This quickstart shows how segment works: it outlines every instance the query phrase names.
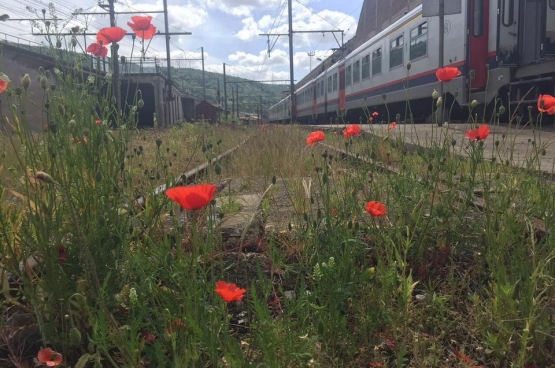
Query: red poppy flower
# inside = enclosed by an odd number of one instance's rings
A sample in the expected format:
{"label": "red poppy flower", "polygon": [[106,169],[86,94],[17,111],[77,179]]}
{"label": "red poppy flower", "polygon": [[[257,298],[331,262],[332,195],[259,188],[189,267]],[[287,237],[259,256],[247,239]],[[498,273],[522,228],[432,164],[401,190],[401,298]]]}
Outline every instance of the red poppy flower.
{"label": "red poppy flower", "polygon": [[375,110],[372,114],[373,117],[375,117],[379,115],[380,114],[376,111]]}
{"label": "red poppy flower", "polygon": [[325,140],[325,133],[321,131],[314,131],[316,132],[311,132],[306,140],[308,146],[312,146],[314,143],[319,142]]}
{"label": "red poppy flower", "polygon": [[491,131],[490,130],[487,124],[482,124],[479,128],[475,129],[472,129],[466,132],[466,137],[471,140],[475,141],[480,140],[485,140]]}
{"label": "red poppy flower", "polygon": [[393,130],[396,126],[397,127],[398,124],[395,122],[391,122],[393,123],[389,124],[388,128],[388,132],[389,131]]}
{"label": "red poppy flower", "polygon": [[101,125],[102,123],[103,122],[99,119],[96,119],[95,122],[96,125]]}
{"label": "red poppy flower", "polygon": [[225,302],[241,301],[246,290],[240,288],[236,285],[232,283],[227,283],[224,281],[217,281],[215,292],[220,295]]}
{"label": "red poppy flower", "polygon": [[153,334],[148,331],[143,331],[142,334],[142,336],[145,342],[148,343],[153,343],[157,338],[156,334]]}
{"label": "red poppy flower", "polygon": [[9,81],[2,78],[0,78],[0,93],[4,92],[7,88],[9,84]]}
{"label": "red poppy flower", "polygon": [[349,138],[353,136],[358,135],[361,133],[361,128],[360,126],[356,124],[352,124],[352,125],[347,126],[345,130],[344,129],[343,134],[345,138]]}
{"label": "red poppy flower", "polygon": [[101,28],[97,34],[97,42],[102,45],[107,45],[113,42],[117,42],[121,41],[127,32],[123,29],[119,27],[110,27],[106,28]]}
{"label": "red poppy flower", "polygon": [[461,73],[459,69],[455,67],[445,67],[437,70],[436,71],[436,76],[440,82],[448,82],[461,75]]}
{"label": "red poppy flower", "polygon": [[540,93],[537,103],[538,110],[541,112],[546,112],[551,115],[553,115],[555,111],[555,97],[554,97],[550,95],[541,95]]}
{"label": "red poppy flower", "polygon": [[365,208],[367,213],[375,217],[382,217],[386,215],[387,210],[386,206],[382,203],[377,201],[371,201],[367,203]]}
{"label": "red poppy flower", "polygon": [[458,347],[455,347],[454,350],[455,355],[460,359],[463,361],[472,365],[474,365],[474,364],[473,360],[469,357],[463,354],[459,351]]}
{"label": "red poppy flower", "polygon": [[170,199],[177,203],[186,210],[197,210],[202,208],[209,204],[216,194],[216,186],[211,184],[198,184],[200,185],[184,186],[180,186],[168,189],[165,193]]}
{"label": "red poppy flower", "polygon": [[67,254],[65,248],[63,244],[59,244],[58,247],[58,261],[61,265],[62,264],[66,263],[67,259]]}
{"label": "red poppy flower", "polygon": [[56,352],[49,348],[44,348],[46,349],[42,349],[38,352],[37,359],[39,363],[45,364],[50,367],[60,365],[62,362],[62,355]]}
{"label": "red poppy flower", "polygon": [[106,57],[108,52],[107,48],[97,43],[92,43],[87,47],[86,52],[90,53],[95,56],[100,57]]}
{"label": "red poppy flower", "polygon": [[127,22],[127,24],[133,31],[137,36],[143,39],[150,39],[154,36],[156,31],[156,27],[151,24],[152,16],[131,16],[132,22]]}

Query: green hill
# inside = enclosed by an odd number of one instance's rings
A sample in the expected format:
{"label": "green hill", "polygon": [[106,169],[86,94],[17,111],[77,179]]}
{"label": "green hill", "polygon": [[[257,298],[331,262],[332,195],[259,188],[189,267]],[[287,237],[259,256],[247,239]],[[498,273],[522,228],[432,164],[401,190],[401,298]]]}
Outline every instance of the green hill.
{"label": "green hill", "polygon": [[[232,111],[233,97],[232,92],[238,88],[239,94],[239,112],[256,113],[260,106],[263,112],[282,99],[284,90],[288,92],[289,86],[282,84],[273,84],[254,82],[247,79],[226,75],[227,85],[227,92],[228,110]],[[174,81],[175,85],[183,91],[203,98],[202,70],[187,68],[171,68],[171,76]],[[217,102],[218,80],[220,89],[220,100],[223,107],[224,103],[223,74],[211,72],[205,72],[206,95],[206,99],[212,102]]]}

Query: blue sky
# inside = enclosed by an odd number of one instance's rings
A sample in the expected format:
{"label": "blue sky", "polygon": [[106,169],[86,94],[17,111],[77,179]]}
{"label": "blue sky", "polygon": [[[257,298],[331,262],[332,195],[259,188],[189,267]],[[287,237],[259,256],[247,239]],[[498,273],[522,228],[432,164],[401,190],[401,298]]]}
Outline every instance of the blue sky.
{"label": "blue sky", "polygon": [[[227,73],[254,80],[289,79],[288,38],[283,36],[278,39],[269,58],[267,54],[267,39],[258,33],[288,33],[287,0],[168,0],[170,32],[193,32],[188,36],[171,36],[172,65],[184,67],[201,68],[201,61],[180,59],[200,59],[200,47],[204,47],[206,70],[222,73],[224,61]],[[293,30],[324,30],[341,29],[345,31],[345,42],[355,34],[363,0],[293,0]],[[295,79],[300,79],[320,62],[316,59],[331,55],[331,49],[338,45],[331,33],[294,34],[294,55]],[[109,17],[104,15],[70,16],[75,9],[82,8],[84,12],[103,12],[95,0],[54,0],[53,5],[60,20],[60,27],[67,29],[76,25],[94,32],[103,27],[109,26]],[[0,23],[0,38],[16,41],[14,37],[41,43],[43,37],[33,36],[30,21],[9,21]],[[40,10],[48,7],[49,2],[37,0],[26,0],[24,4],[19,1],[1,1],[0,14],[9,14],[12,19],[34,17],[25,6]],[[116,4],[116,9],[122,11],[140,11],[139,15],[148,15],[148,11],[163,10],[163,0],[119,0]],[[165,44],[163,36],[154,36],[147,51],[147,57],[165,57]],[[132,41],[129,37],[120,44],[120,54],[131,56]],[[163,14],[151,14],[154,18],[153,23],[159,30],[164,31]],[[124,28],[131,15],[119,15],[117,19],[118,25]],[[139,57],[140,45],[135,45],[134,56]],[[96,41],[92,35],[87,39],[87,43]],[[316,55],[310,59],[307,53],[313,51]],[[271,43],[276,40],[272,36]],[[84,42],[82,36],[79,41]]]}

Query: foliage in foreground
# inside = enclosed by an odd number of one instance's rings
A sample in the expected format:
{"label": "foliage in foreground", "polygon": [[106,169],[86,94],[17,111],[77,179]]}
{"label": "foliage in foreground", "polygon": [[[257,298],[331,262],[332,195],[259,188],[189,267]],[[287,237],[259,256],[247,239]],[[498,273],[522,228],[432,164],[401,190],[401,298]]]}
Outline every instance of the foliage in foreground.
{"label": "foliage in foreground", "polygon": [[[362,138],[359,126],[350,125],[340,134],[312,134],[306,146],[306,135],[295,127],[274,127],[251,132],[249,160],[211,166],[203,180],[217,185],[221,176],[249,171],[249,175],[265,177],[270,188],[278,188],[278,178],[292,214],[287,231],[263,236],[238,249],[224,248],[218,227],[213,186],[202,186],[202,192],[176,188],[178,207],[165,196],[150,195],[158,184],[175,182],[170,163],[183,157],[163,154],[174,142],[152,136],[137,145],[134,131],[135,115],[119,116],[108,98],[96,91],[111,89],[111,79],[87,83],[71,68],[60,71],[58,89],[45,91],[49,126],[40,136],[30,133],[26,119],[26,79],[11,89],[10,111],[2,110],[2,119],[14,132],[5,137],[13,161],[3,169],[12,172],[0,181],[2,193],[1,226],[2,327],[0,331],[0,358],[6,366],[28,366],[34,360],[40,364],[80,367],[315,366],[432,367],[548,367],[554,365],[554,246],[551,232],[536,232],[532,221],[539,218],[549,230],[553,220],[554,189],[545,176],[486,159],[483,148],[490,132],[476,126],[461,145],[469,158],[458,158],[450,136],[428,150],[409,155],[397,141]],[[321,145],[325,141],[340,145],[350,153],[389,158],[400,173],[383,172],[376,163],[349,162]],[[202,162],[215,156],[222,138],[242,133],[226,127],[207,140],[187,141],[204,154]],[[269,218],[285,203],[277,201],[279,190],[268,189],[268,201],[261,205]],[[187,126],[171,131],[196,136],[201,128]],[[534,148],[531,170],[542,156],[540,144]],[[485,211],[476,204],[480,198],[486,205]]]}

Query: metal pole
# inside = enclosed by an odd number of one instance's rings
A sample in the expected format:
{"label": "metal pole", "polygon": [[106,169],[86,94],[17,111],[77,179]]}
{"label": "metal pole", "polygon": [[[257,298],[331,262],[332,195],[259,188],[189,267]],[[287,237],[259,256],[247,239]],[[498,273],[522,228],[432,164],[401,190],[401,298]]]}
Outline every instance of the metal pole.
{"label": "metal pole", "polygon": [[168,34],[169,30],[168,11],[167,0],[163,0],[164,19],[166,36],[166,48],[167,70],[167,76],[166,85],[167,89],[165,99],[165,104],[164,108],[165,112],[165,116],[167,113],[167,118],[163,125],[164,126],[168,126],[170,122],[170,112],[169,107],[170,103],[173,99],[172,88],[171,69],[170,48],[170,35]]}
{"label": "metal pole", "polygon": [[238,83],[236,86],[236,115],[238,119],[240,119],[239,108],[239,98]]}
{"label": "metal pole", "polygon": [[[444,28],[445,24],[444,19],[444,0],[439,0],[439,41],[438,54],[439,52],[438,68],[443,68],[444,64]],[[445,103],[443,95],[443,82],[439,81],[439,95],[442,99],[442,104],[438,108],[438,126],[442,126],[444,121],[444,109],[443,107]]]}
{"label": "metal pole", "polygon": [[296,108],[296,104],[294,92],[295,92],[294,77],[293,52],[293,36],[292,13],[292,0],[288,0],[288,11],[289,33],[288,32],[289,40],[289,51],[290,73],[290,89],[291,111],[291,123],[294,123],[296,119],[295,112]]}
{"label": "metal pole", "polygon": [[203,99],[206,100],[206,90],[205,79],[205,75],[204,56],[204,51],[203,47],[201,47],[201,51],[202,67],[202,76],[203,94]]}
{"label": "metal pole", "polygon": [[226,79],[226,65],[227,64],[223,63],[223,74],[224,100],[224,107],[226,120],[227,122],[228,116],[227,97],[227,91],[226,84],[227,86]]}
{"label": "metal pole", "polygon": [[[116,101],[116,110],[118,115],[121,115],[120,106],[121,106],[120,95],[119,65],[118,50],[118,44],[114,42],[111,46],[112,53],[111,58],[112,58],[113,76],[112,74],[114,89],[114,94]],[[116,23],[114,3],[115,0],[109,0],[109,13],[110,23],[111,27],[115,27]]]}

